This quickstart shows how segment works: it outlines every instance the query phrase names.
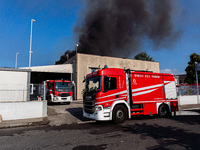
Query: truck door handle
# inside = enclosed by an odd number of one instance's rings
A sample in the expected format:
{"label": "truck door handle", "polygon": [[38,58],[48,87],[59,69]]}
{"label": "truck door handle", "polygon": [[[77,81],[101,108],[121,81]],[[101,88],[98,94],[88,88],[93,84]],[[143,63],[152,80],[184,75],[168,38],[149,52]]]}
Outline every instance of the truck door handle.
{"label": "truck door handle", "polygon": [[119,95],[116,95],[115,98],[119,98]]}

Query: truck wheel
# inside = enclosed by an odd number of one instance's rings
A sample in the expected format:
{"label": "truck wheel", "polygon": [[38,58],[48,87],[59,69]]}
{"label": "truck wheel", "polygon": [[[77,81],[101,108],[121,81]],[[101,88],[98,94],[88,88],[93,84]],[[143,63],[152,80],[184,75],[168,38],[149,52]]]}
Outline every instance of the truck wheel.
{"label": "truck wheel", "polygon": [[125,122],[127,118],[127,111],[125,107],[121,105],[117,105],[114,109],[113,114],[113,121],[117,124],[119,124]]}
{"label": "truck wheel", "polygon": [[47,97],[47,101],[48,105],[51,105],[52,103],[51,98],[52,100],[51,96],[52,95],[48,96]]}
{"label": "truck wheel", "polygon": [[167,105],[166,104],[162,104],[159,106],[158,113],[160,117],[165,117],[169,114],[169,110]]}

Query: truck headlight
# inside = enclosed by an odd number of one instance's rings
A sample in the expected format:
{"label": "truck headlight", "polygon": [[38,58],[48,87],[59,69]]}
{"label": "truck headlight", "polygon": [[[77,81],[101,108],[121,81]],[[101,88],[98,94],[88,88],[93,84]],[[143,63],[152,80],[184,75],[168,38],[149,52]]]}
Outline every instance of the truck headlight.
{"label": "truck headlight", "polygon": [[95,109],[95,111],[99,111],[103,110],[102,106],[96,106]]}

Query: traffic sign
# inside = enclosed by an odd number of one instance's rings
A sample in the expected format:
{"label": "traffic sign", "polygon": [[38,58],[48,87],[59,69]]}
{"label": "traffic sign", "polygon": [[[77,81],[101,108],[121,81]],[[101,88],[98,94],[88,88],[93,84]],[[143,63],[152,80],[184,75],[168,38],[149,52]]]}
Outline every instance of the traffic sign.
{"label": "traffic sign", "polygon": [[197,63],[196,66],[197,71],[200,71],[200,63]]}

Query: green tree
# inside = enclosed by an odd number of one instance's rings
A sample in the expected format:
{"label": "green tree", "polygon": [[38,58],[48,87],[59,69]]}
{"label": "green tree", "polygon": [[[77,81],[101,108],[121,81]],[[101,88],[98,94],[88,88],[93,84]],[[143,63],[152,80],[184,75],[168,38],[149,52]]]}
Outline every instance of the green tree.
{"label": "green tree", "polygon": [[140,52],[142,53],[138,53],[136,54],[134,59],[141,60],[150,61],[154,61],[154,59],[149,55],[145,52]]}
{"label": "green tree", "polygon": [[[200,63],[200,55],[199,55],[195,53],[194,53],[190,55],[190,62],[189,60],[188,65],[185,70],[187,74],[186,78],[185,79],[185,83],[192,84],[196,83],[196,79],[195,68],[195,62],[196,62]],[[198,75],[198,82],[200,79],[200,75]]]}

